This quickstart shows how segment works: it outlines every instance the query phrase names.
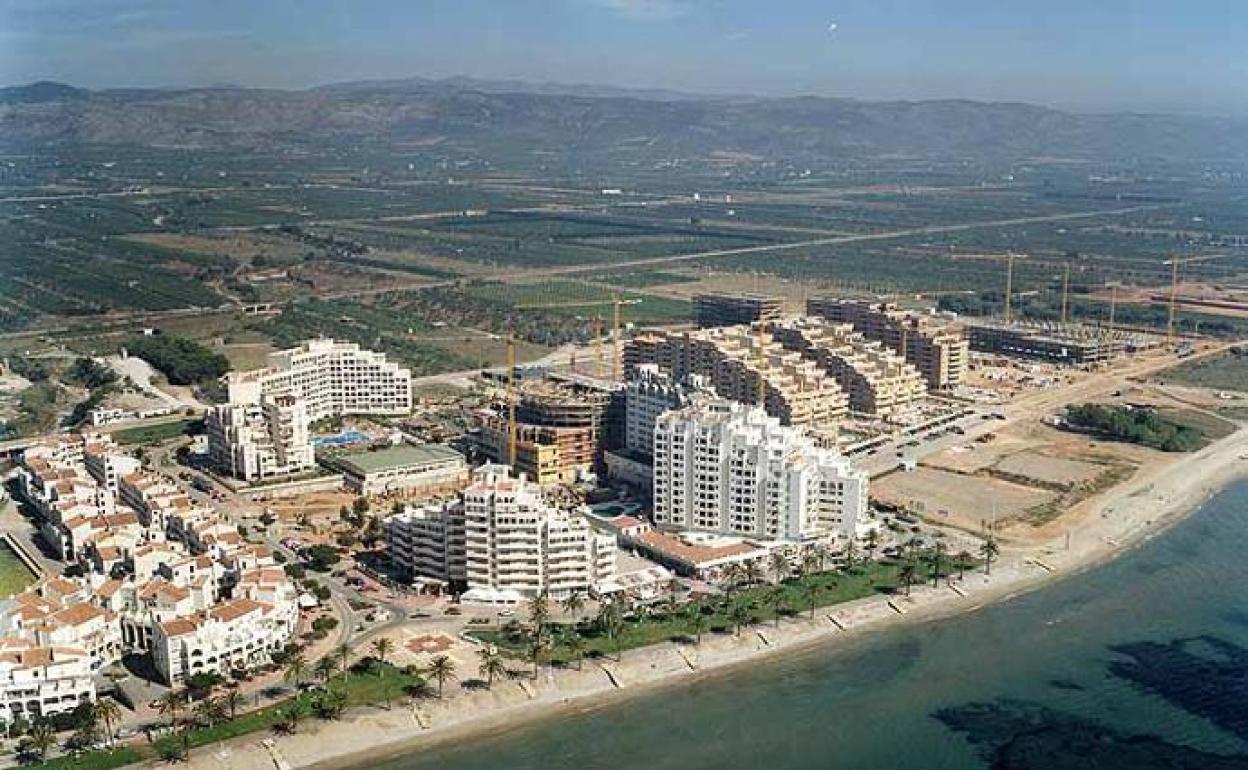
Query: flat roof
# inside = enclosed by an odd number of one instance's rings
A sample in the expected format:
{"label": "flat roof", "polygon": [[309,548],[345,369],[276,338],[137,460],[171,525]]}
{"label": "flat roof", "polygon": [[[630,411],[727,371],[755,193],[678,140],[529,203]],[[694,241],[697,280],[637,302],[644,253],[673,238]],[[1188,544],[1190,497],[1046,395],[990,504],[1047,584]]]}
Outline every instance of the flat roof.
{"label": "flat roof", "polygon": [[345,455],[335,458],[335,462],[348,471],[360,475],[410,466],[465,460],[461,454],[448,446],[436,444],[414,445],[402,444],[386,448]]}

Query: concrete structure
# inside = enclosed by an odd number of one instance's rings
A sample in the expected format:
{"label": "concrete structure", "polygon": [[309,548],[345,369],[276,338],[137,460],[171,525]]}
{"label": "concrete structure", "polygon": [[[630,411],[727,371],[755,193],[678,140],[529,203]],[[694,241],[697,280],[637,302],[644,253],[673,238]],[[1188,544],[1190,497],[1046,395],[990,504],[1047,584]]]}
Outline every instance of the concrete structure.
{"label": "concrete structure", "polygon": [[456,493],[469,483],[469,469],[465,458],[459,453],[447,446],[433,444],[417,446],[403,444],[382,449],[333,457],[332,464],[343,472],[346,487],[357,494],[368,496],[432,496]]}
{"label": "concrete structure", "polygon": [[[603,451],[611,430],[614,391],[582,380],[543,377],[521,380],[517,385],[517,440],[515,464],[518,472],[542,485],[574,482],[596,472],[600,467]],[[478,414],[477,448],[494,463],[505,463],[509,460],[507,404],[501,398],[494,407]]]}
{"label": "concrete structure", "polygon": [[951,319],[928,312],[905,311],[889,304],[837,298],[813,298],[807,301],[807,313],[834,321],[851,324],[855,331],[901,355],[922,374],[930,390],[949,390],[965,383],[970,364],[969,341],[965,328]]}
{"label": "concrete structure", "polygon": [[615,577],[615,542],[613,536],[595,531],[583,515],[551,507],[542,499],[539,486],[520,478],[511,478],[506,466],[488,465],[479,469],[459,500],[401,513],[386,520],[386,537],[391,558],[415,576],[437,579],[465,589],[464,601],[509,604],[543,593],[557,599],[573,592],[595,593]]}
{"label": "concrete structure", "polygon": [[979,352],[995,353],[1012,357],[1078,365],[1103,363],[1119,356],[1128,348],[1141,349],[1148,346],[1144,341],[1147,336],[1129,332],[1112,332],[1108,329],[1078,324],[1034,323],[1020,322],[1008,323],[979,319],[969,321],[970,343],[972,349]]}
{"label": "concrete structure", "polygon": [[899,414],[926,396],[926,384],[921,374],[901,357],[886,349],[881,343],[868,340],[846,323],[835,323],[816,318],[801,318],[772,324],[770,330],[774,339],[786,348],[818,363],[848,395],[850,409],[859,413],[886,417]]}
{"label": "concrete structure", "polygon": [[713,293],[703,293],[693,296],[694,313],[697,326],[701,329],[745,324],[778,319],[782,313],[782,300],[777,297],[755,294]]}
{"label": "concrete structure", "polygon": [[411,379],[410,372],[396,363],[388,361],[385,354],[361,349],[357,344],[324,339],[306,341],[301,347],[270,353],[266,368],[245,372],[232,372],[225,377],[230,404],[258,404],[264,396],[288,394],[303,400],[309,421],[315,422],[324,418],[354,414],[407,415],[412,409]]}
{"label": "concrete structure", "polygon": [[766,410],[785,424],[799,426],[813,433],[829,436],[834,435],[838,421],[848,413],[849,397],[817,363],[804,359],[800,353],[786,350],[757,327],[736,326],[682,333],[652,333],[635,337],[626,350],[626,361],[631,372],[641,364],[652,363],[678,380],[697,374],[704,378],[718,396],[744,403],[757,403],[762,380]]}
{"label": "concrete structure", "polygon": [[310,420],[305,401],[289,393],[261,395],[257,402],[240,402],[212,407],[205,417],[210,462],[221,472],[246,481],[258,481],[310,470],[315,466],[315,456],[309,429]]}
{"label": "concrete structure", "polygon": [[727,401],[718,401],[669,412],[659,418],[655,432],[653,500],[654,522],[661,527],[755,538],[768,541],[804,542],[854,536],[857,523],[867,514],[867,474],[852,467],[847,459],[832,450],[818,447],[799,431],[787,427],[758,408]]}
{"label": "concrete structure", "polygon": [[153,661],[167,683],[175,687],[182,686],[188,678],[198,673],[217,673],[227,676],[233,669],[249,669],[268,662],[273,654],[284,647],[293,634],[298,617],[297,603],[292,595],[289,601],[280,606],[245,598],[236,599],[216,606],[201,614],[173,619],[156,625],[152,648]]}

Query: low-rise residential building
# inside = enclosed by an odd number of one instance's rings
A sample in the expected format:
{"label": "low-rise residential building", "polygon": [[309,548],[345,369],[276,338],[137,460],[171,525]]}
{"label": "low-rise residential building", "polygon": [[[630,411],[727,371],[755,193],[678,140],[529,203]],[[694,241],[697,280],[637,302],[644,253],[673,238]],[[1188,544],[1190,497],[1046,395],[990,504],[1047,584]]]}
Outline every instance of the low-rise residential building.
{"label": "low-rise residential building", "polygon": [[867,475],[834,450],[817,446],[812,440],[755,407],[728,401],[714,401],[668,412],[659,417],[655,431],[653,502],[655,523],[665,528],[750,537],[768,541],[802,542],[854,536],[856,525],[867,514]]}
{"label": "low-rise residential building", "polygon": [[470,475],[466,460],[460,453],[447,446],[434,444],[416,446],[401,444],[382,449],[344,455],[334,458],[333,465],[343,472],[345,487],[357,494],[368,496],[429,497],[457,493],[468,484]]}
{"label": "low-rise residential building", "polygon": [[462,599],[471,602],[513,604],[524,598],[544,594],[558,598],[574,592],[595,593],[615,575],[615,538],[595,530],[582,514],[553,507],[543,500],[539,486],[522,478],[511,478],[507,466],[489,465],[477,470],[472,483],[456,501],[398,514],[385,522],[390,558],[416,576],[441,580],[466,589]]}
{"label": "low-rise residential building", "polygon": [[72,711],[81,704],[94,702],[96,694],[92,657],[88,652],[74,647],[38,645],[23,639],[3,638],[0,642],[0,721],[10,724],[21,719],[29,723],[38,719]]}
{"label": "low-rise residential building", "polygon": [[282,607],[241,597],[218,605],[203,613],[162,622],[156,625],[152,646],[153,661],[166,682],[172,686],[180,686],[197,673],[215,673],[227,675],[233,670],[250,668],[269,662],[273,653],[280,651],[292,636],[297,622],[298,606],[293,601]]}

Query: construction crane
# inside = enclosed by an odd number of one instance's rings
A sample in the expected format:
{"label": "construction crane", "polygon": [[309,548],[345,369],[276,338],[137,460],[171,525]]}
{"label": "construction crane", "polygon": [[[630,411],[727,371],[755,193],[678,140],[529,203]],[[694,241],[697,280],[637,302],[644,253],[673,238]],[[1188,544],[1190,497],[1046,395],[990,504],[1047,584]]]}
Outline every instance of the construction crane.
{"label": "construction crane", "polygon": [[[612,306],[613,313],[612,324],[612,345],[613,349],[612,372],[612,381],[619,381],[622,377],[621,344],[621,328],[620,307],[628,305],[637,305],[643,302],[642,298],[624,299],[614,297],[609,300],[597,300],[528,304],[515,305],[516,310],[534,310],[560,308]],[[598,348],[599,369],[596,376],[601,377],[601,350],[600,333],[596,325],[594,333],[595,343]],[[600,323],[599,319],[595,319],[596,324]]]}
{"label": "construction crane", "polygon": [[1226,258],[1229,254],[1215,254],[1184,258],[1173,256],[1161,264],[1172,266],[1171,286],[1168,305],[1167,341],[1168,346],[1173,346],[1176,309],[1181,265]]}
{"label": "construction crane", "polygon": [[514,474],[517,457],[517,438],[518,428],[516,416],[516,397],[515,378],[516,360],[515,337],[514,333],[509,333],[507,339],[507,401],[508,415],[507,438],[507,451],[508,463]]}
{"label": "construction crane", "polygon": [[1013,252],[1007,253],[1007,260],[1006,283],[1004,301],[1004,320],[1007,324],[1011,322],[1011,308],[1013,273],[1013,269],[1015,256]]}
{"label": "construction crane", "polygon": [[758,328],[759,363],[758,382],[758,390],[757,397],[759,406],[766,411],[766,378],[768,365],[765,346],[766,342],[765,332],[766,330],[766,322],[758,321]]}
{"label": "construction crane", "polygon": [[1069,317],[1069,293],[1070,271],[1070,265],[1068,261],[1064,266],[1063,277],[1061,307],[1061,323],[1064,325],[1068,323]]}

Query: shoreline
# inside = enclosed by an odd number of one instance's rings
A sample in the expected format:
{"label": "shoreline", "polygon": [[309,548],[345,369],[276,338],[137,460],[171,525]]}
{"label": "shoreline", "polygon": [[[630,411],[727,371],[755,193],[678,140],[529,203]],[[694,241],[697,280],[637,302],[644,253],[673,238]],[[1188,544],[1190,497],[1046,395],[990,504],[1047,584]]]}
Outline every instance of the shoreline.
{"label": "shoreline", "polygon": [[1248,474],[1248,429],[1241,427],[1235,433],[1081,503],[1056,522],[1041,529],[1051,536],[1036,545],[1013,547],[1006,541],[990,576],[978,571],[948,587],[916,586],[911,596],[874,596],[816,610],[813,621],[806,612],[780,624],[748,627],[738,637],[707,635],[700,646],[666,642],[625,652],[619,660],[585,661],[582,669],[545,670],[537,680],[499,681],[488,691],[467,692],[457,689],[444,701],[426,701],[411,707],[396,704],[390,711],[376,706],[361,709],[336,722],[316,722],[316,730],[287,737],[256,733],[192,752],[191,768],[255,770],[344,770],[369,767],[420,750],[433,749],[473,735],[499,735],[576,713],[728,674],[744,664],[867,642],[879,630],[929,622],[977,611],[1097,567],[1141,545],[1197,510],[1211,497]]}

